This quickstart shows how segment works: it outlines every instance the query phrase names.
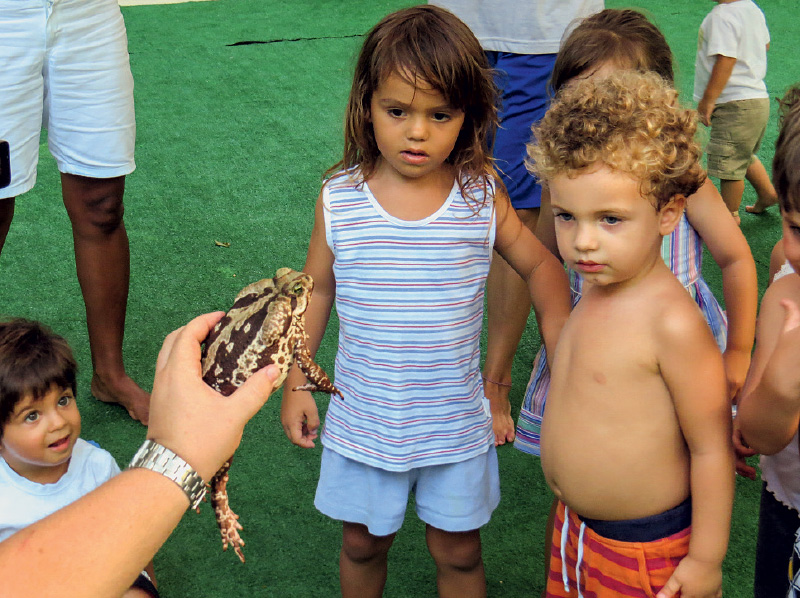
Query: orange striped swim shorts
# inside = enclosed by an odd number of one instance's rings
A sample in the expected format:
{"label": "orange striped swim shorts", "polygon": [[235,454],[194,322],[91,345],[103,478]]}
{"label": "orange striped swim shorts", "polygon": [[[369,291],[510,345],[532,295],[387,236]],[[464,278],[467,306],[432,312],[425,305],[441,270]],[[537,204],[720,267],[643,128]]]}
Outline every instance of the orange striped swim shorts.
{"label": "orange striped swim shorts", "polygon": [[[546,595],[555,598],[589,598],[615,596],[653,598],[666,583],[681,560],[688,552],[691,529],[691,501],[688,500],[674,509],[653,517],[627,522],[596,522],[582,519],[559,502],[555,520]],[[640,531],[647,535],[658,529],[666,530],[668,535],[647,541],[639,541]],[[594,522],[611,529],[615,528],[623,533],[602,535],[590,527]],[[637,537],[636,541],[618,537],[626,535]],[[567,530],[563,529],[566,514]]]}

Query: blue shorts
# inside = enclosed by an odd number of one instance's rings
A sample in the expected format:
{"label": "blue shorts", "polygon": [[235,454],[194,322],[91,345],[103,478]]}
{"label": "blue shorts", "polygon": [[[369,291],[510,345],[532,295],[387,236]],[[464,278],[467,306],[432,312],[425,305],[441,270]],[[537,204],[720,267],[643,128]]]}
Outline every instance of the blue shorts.
{"label": "blue shorts", "polygon": [[117,0],[0,0],[0,138],[7,140],[10,146],[12,180],[10,186],[2,190],[0,198],[15,197],[31,189],[35,183],[42,127],[48,129],[48,146],[56,161],[60,172],[95,178],[110,178],[130,174],[134,169],[135,124],[132,75],[129,64],[126,31]]}
{"label": "blue shorts", "polygon": [[333,519],[366,525],[370,533],[376,536],[387,536],[400,530],[407,509],[409,493],[414,492],[417,515],[422,521],[440,530],[451,532],[463,532],[477,529],[489,522],[492,513],[499,503],[500,495],[498,461],[495,447],[491,445],[486,453],[461,462],[418,468],[403,472],[393,472],[370,466],[344,457],[329,449],[323,449],[321,471],[315,499],[315,506],[319,511]]}
{"label": "blue shorts", "polygon": [[541,187],[524,166],[527,155],[526,145],[531,139],[531,127],[543,117],[549,105],[549,98],[547,89],[557,54],[527,55],[493,51],[487,51],[486,55],[492,68],[496,70],[495,82],[501,92],[502,102],[500,125],[493,142],[493,151],[497,168],[506,187],[513,207],[517,209],[528,209],[539,208],[541,203]]}

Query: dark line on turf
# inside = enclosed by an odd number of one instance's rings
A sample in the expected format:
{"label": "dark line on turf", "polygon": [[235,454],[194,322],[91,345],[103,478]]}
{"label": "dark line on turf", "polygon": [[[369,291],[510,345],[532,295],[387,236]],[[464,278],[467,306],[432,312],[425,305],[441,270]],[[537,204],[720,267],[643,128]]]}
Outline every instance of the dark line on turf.
{"label": "dark line on turf", "polygon": [[268,40],[253,40],[241,41],[225,45],[229,47],[248,45],[269,44],[289,42],[294,42],[309,41],[329,39],[341,39],[363,37],[363,34],[353,34],[355,35],[337,36],[307,37],[303,38],[287,38]]}

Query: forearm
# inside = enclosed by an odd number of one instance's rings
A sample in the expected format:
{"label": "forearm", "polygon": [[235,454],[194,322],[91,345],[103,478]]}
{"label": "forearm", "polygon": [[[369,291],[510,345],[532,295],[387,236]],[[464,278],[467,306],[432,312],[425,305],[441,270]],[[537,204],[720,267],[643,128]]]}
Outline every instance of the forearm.
{"label": "forearm", "polygon": [[732,73],[736,60],[735,58],[719,55],[718,54],[707,85],[703,95],[702,101],[713,105],[719,97],[724,89]]}
{"label": "forearm", "polygon": [[[721,566],[727,550],[734,493],[734,464],[733,453],[730,448],[710,452],[691,455],[691,471],[690,476],[692,503],[692,531],[688,555],[697,560],[715,566]],[[727,447],[730,443],[728,434],[727,439],[720,439],[720,444]]]}
{"label": "forearm", "polygon": [[800,423],[800,410],[797,398],[781,393],[771,385],[767,374],[741,399],[737,416],[737,422],[743,438],[752,449],[761,454],[771,455],[781,451],[791,440]]}
{"label": "forearm", "polygon": [[89,597],[120,596],[131,584],[177,525],[189,505],[188,497],[175,483],[162,475],[148,470],[134,469],[121,473],[81,499],[24,529],[0,544],[0,574],[5,598],[28,598],[32,596]]}
{"label": "forearm", "polygon": [[552,366],[552,361],[561,331],[570,314],[571,307],[569,285],[567,277],[563,267],[552,255],[548,255],[537,268],[528,281],[529,288],[536,318],[540,333],[547,352],[548,364]]}
{"label": "forearm", "polygon": [[725,299],[728,324],[726,351],[741,351],[750,356],[754,343],[758,302],[757,274],[754,261],[750,259],[742,259],[731,263],[722,268],[723,295]]}

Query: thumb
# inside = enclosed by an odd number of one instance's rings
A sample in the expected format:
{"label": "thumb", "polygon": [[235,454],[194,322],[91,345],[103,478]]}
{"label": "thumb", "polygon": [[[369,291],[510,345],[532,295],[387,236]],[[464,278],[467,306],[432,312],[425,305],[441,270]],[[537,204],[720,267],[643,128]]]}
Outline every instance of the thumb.
{"label": "thumb", "polygon": [[266,402],[274,389],[274,384],[280,374],[280,369],[275,365],[269,365],[255,373],[229,397],[235,401],[241,406],[246,422],[250,420]]}
{"label": "thumb", "polygon": [[785,311],[784,318],[783,333],[786,333],[800,326],[800,309],[794,301],[788,299],[784,299],[780,302]]}
{"label": "thumb", "polygon": [[671,598],[677,594],[681,587],[681,583],[676,579],[674,573],[669,579],[662,589],[660,590],[656,596],[656,598]]}

